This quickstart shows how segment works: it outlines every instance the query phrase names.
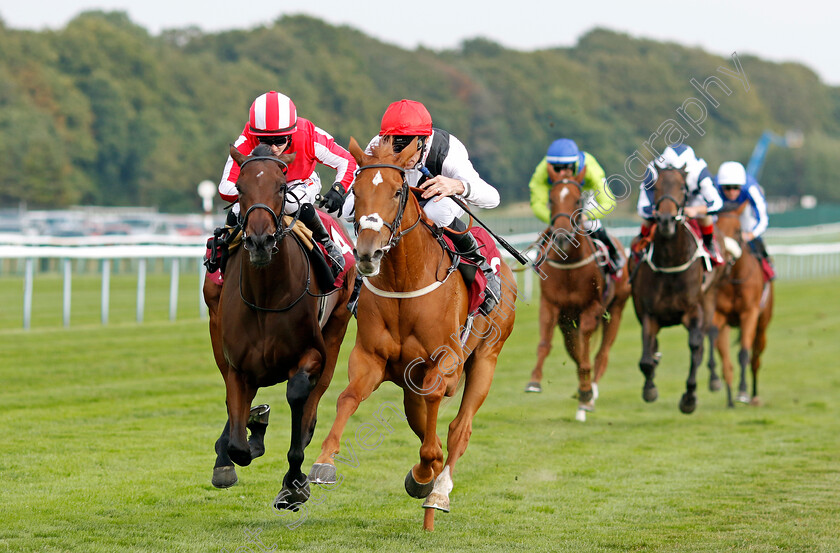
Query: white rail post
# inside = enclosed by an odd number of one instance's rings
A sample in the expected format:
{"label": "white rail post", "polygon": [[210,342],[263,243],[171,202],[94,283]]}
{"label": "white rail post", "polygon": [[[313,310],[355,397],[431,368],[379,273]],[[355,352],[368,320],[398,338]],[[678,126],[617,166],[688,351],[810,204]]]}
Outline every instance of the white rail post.
{"label": "white rail post", "polygon": [[70,323],[71,301],[71,293],[72,263],[70,258],[64,258],[63,261],[64,272],[63,287],[63,323],[64,327],[69,327]]}
{"label": "white rail post", "polygon": [[144,316],[145,290],[146,284],[146,270],[147,260],[141,257],[138,261],[138,274],[137,297],[137,322],[142,324]]}
{"label": "white rail post", "polygon": [[26,258],[25,263],[24,299],[23,312],[23,325],[24,329],[30,329],[31,323],[32,300],[33,292],[34,270],[34,258]]}
{"label": "white rail post", "polygon": [[109,316],[109,297],[110,283],[111,263],[111,259],[103,259],[102,272],[101,308],[101,321],[102,325],[107,325]]}
{"label": "white rail post", "polygon": [[176,321],[178,299],[179,277],[179,272],[180,259],[176,257],[177,258],[172,258],[171,271],[170,293],[169,312],[169,317],[170,321]]}

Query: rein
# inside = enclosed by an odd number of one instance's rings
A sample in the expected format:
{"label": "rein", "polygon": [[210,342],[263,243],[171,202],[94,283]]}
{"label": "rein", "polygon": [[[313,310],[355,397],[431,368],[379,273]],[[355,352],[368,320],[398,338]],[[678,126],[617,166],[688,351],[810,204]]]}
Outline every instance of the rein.
{"label": "rein", "polygon": [[[388,242],[381,250],[386,253],[398,244],[402,237],[409,233],[423,220],[422,211],[417,202],[418,213],[417,220],[404,230],[399,231],[410,194],[410,188],[407,182],[405,169],[394,164],[373,164],[357,167],[356,176],[364,169],[385,168],[393,169],[399,172],[402,178],[402,184],[400,190],[400,203],[397,215],[392,223],[382,222],[391,232]],[[394,299],[407,299],[419,297],[428,294],[443,285],[448,279],[457,267],[457,264],[453,263],[443,280],[436,280],[431,284],[418,290],[401,292],[383,290],[370,283],[368,277],[363,277],[363,283],[371,292],[378,296]],[[359,234],[360,223],[356,222],[354,226],[356,233]],[[429,223],[423,223],[428,227]]]}
{"label": "rein", "polygon": [[702,258],[707,265],[710,265],[710,261],[709,254],[705,252],[701,241],[690,228],[685,220],[681,225],[688,231],[695,242],[695,249],[690,259],[681,265],[664,267],[657,266],[652,259],[654,248],[654,242],[651,243],[642,259],[654,272],[666,273],[670,274],[683,272],[687,270],[698,258]]}

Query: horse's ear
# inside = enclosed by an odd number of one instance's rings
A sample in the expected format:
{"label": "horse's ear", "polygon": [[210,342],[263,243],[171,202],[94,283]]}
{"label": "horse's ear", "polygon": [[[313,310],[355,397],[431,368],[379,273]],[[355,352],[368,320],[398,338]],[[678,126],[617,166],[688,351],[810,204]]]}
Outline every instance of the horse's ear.
{"label": "horse's ear", "polygon": [[287,167],[291,165],[297,154],[295,153],[290,153],[288,154],[281,154],[279,157],[280,160],[285,163]]}
{"label": "horse's ear", "polygon": [[358,165],[362,165],[365,156],[364,152],[354,137],[351,136],[349,146],[349,151],[353,157],[356,161]]}
{"label": "horse's ear", "polygon": [[243,162],[247,159],[247,156],[238,151],[234,145],[230,143],[230,155],[234,160],[237,164],[241,166]]}
{"label": "horse's ear", "polygon": [[418,151],[417,144],[417,138],[415,137],[400,153],[397,158],[397,165],[404,166],[407,161]]}

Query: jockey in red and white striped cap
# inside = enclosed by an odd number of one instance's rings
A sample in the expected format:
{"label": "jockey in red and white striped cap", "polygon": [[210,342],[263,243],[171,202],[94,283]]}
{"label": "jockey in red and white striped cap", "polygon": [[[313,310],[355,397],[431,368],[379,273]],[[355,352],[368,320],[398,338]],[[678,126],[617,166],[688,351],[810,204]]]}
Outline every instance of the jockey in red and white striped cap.
{"label": "jockey in red and white striped cap", "polygon": [[[300,211],[299,219],[313,232],[313,237],[324,245],[330,257],[336,275],[343,267],[343,256],[329,236],[312,204],[321,190],[320,178],[315,171],[318,162],[336,170],[336,181],[325,195],[320,205],[330,212],[340,212],[357,167],[356,162],[347,150],[335,142],[332,136],[308,120],[298,116],[295,104],[284,94],[270,90],[256,98],[250,107],[249,120],[234,145],[242,154],[249,155],[261,143],[270,146],[273,155],[296,154],[287,171],[288,188],[284,213],[291,214]],[[220,195],[226,202],[236,202],[238,198],[236,183],[239,173],[239,167],[229,155],[219,186]],[[238,204],[232,209],[232,213],[238,213]]]}

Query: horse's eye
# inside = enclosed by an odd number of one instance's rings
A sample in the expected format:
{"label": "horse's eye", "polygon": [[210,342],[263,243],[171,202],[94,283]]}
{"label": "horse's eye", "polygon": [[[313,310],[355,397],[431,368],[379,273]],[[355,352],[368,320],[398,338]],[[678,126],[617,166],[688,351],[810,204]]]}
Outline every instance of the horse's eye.
{"label": "horse's eye", "polygon": [[400,198],[402,193],[402,190],[397,190],[395,194],[394,193],[394,198]]}

